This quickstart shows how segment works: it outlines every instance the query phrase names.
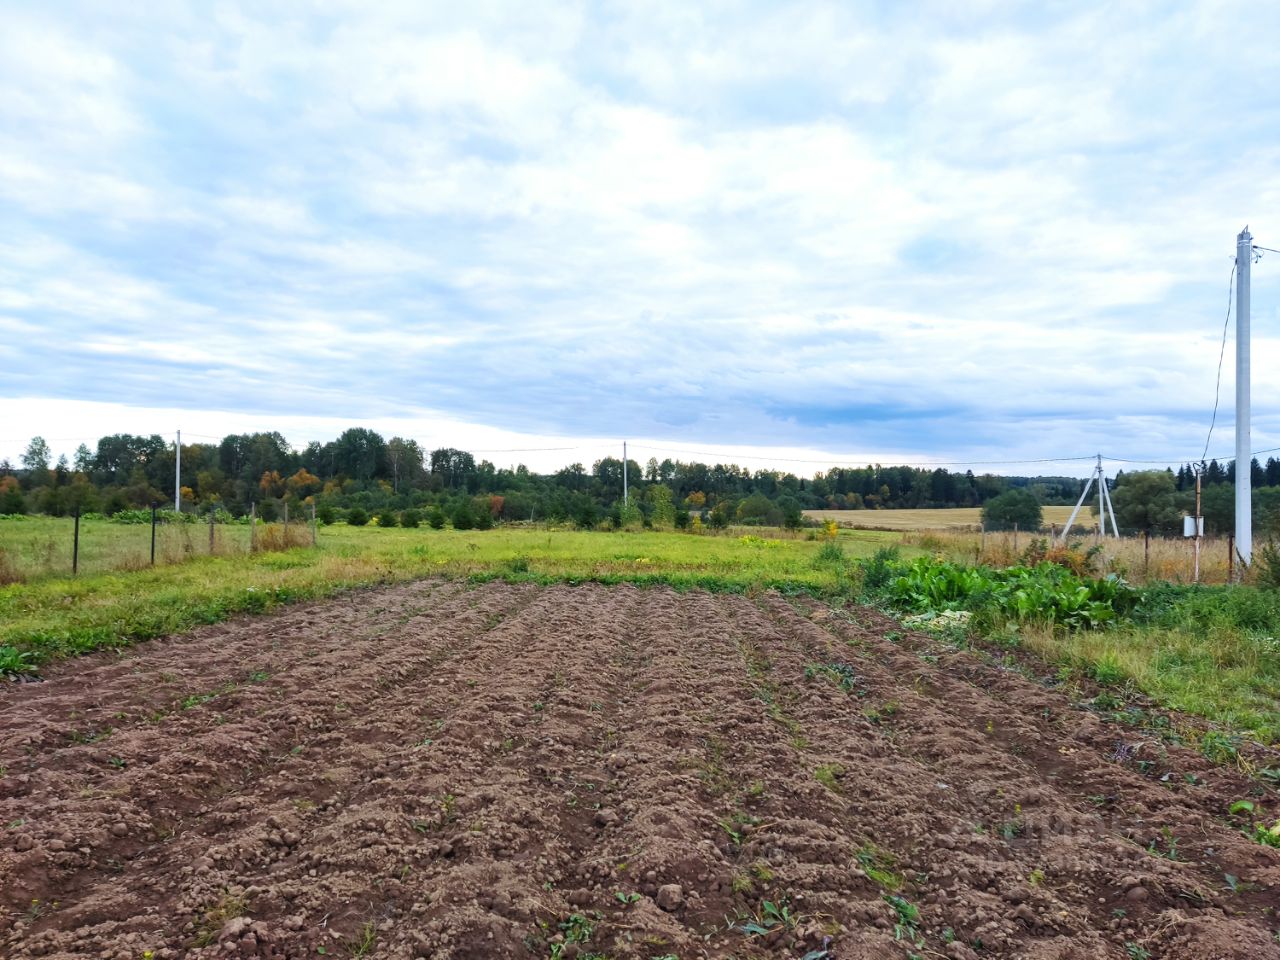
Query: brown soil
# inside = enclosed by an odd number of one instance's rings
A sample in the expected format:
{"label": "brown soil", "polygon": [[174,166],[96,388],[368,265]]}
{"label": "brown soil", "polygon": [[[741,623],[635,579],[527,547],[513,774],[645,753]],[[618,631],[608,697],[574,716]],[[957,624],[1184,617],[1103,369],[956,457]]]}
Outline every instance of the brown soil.
{"label": "brown soil", "polygon": [[[433,581],[351,595],[63,664],[43,683],[0,686],[0,956],[96,958],[257,957],[638,957],[985,958],[1279,958],[1280,853],[1245,838],[1227,805],[1249,795],[1274,817],[1277,794],[1193,753],[1106,723],[1024,676],[909,633],[874,612],[785,599],[595,586],[554,587]],[[768,922],[763,903],[785,904],[790,922]],[[899,922],[914,905],[919,924]]]}

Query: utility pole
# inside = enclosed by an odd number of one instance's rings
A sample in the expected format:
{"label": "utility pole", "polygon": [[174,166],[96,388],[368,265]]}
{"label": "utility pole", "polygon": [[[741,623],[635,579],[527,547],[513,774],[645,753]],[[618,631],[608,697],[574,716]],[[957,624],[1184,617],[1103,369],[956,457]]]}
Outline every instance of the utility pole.
{"label": "utility pole", "polygon": [[180,512],[181,508],[180,502],[181,490],[180,476],[181,474],[181,432],[179,428],[176,437],[175,491],[174,508],[175,512]]}
{"label": "utility pole", "polygon": [[628,472],[627,457],[627,442],[623,441],[623,479],[624,507],[629,506],[628,491],[628,480],[627,476]]}
{"label": "utility pole", "polygon": [[1104,536],[1106,532],[1106,503],[1105,488],[1106,482],[1102,470],[1102,458],[1100,452],[1097,456],[1098,486],[1098,495],[1099,514],[1098,518],[1099,530],[1099,537]]}
{"label": "utility pole", "polygon": [[1098,486],[1098,506],[1099,510],[1097,536],[1099,540],[1106,535],[1106,525],[1107,515],[1110,514],[1112,530],[1118,540],[1119,534],[1114,508],[1111,503],[1102,464],[1102,455],[1098,454],[1096,463],[1070,517],[1064,527],[1059,542],[1065,544],[1071,529],[1096,479]]}
{"label": "utility pole", "polygon": [[1195,515],[1194,519],[1195,525],[1194,563],[1193,582],[1198,584],[1200,577],[1200,563],[1201,541],[1203,526],[1203,521],[1201,513],[1202,483],[1202,470],[1198,467],[1196,471],[1196,492]]}
{"label": "utility pole", "polygon": [[1237,238],[1236,270],[1237,274],[1236,418],[1235,483],[1235,544],[1244,568],[1251,564],[1252,552],[1251,495],[1251,456],[1250,403],[1251,399],[1250,338],[1250,277],[1253,252],[1251,235],[1247,225]]}

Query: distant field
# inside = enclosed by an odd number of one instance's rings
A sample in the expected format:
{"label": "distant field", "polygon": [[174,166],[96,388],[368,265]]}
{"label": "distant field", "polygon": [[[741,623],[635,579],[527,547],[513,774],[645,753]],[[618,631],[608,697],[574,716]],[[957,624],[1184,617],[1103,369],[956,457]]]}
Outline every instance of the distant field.
{"label": "distant field", "polygon": [[[806,516],[821,520],[832,519],[842,526],[867,529],[912,530],[953,529],[980,525],[982,508],[857,510],[815,510],[805,511]],[[1072,506],[1049,506],[1042,509],[1045,523],[1061,526],[1070,518]],[[1082,509],[1081,517],[1077,518],[1076,527],[1092,525],[1096,522],[1086,509]]]}

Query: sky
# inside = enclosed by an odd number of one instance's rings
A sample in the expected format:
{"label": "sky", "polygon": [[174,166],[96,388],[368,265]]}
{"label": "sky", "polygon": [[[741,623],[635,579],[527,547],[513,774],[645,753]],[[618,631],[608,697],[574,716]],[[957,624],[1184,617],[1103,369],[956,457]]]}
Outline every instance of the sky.
{"label": "sky", "polygon": [[[1016,464],[1091,455],[1172,462],[1200,457],[1212,411],[1237,233],[1248,223],[1258,245],[1280,246],[1280,4],[1247,2],[573,3],[406,2],[0,3],[0,457],[18,458],[32,434],[48,437],[56,454],[113,432],[205,435],[277,428],[298,447],[358,425],[543,469],[618,453],[625,438],[635,458],[727,459],[807,473],[838,463],[977,463],[1001,473],[1083,473],[1082,462]],[[1253,450],[1280,447],[1280,253],[1253,263]],[[1234,451],[1234,315],[1210,457]]]}

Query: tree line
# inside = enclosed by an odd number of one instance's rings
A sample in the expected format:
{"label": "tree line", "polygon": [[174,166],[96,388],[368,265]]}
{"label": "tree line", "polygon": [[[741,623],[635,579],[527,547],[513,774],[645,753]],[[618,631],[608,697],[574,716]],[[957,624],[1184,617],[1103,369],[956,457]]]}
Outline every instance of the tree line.
{"label": "tree line", "polygon": [[[980,506],[1011,490],[1021,491],[1041,505],[1074,503],[1084,482],[1071,477],[1018,477],[903,466],[834,467],[805,478],[791,472],[651,458],[645,463],[606,456],[590,465],[571,463],[551,473],[535,473],[524,466],[500,467],[458,448],[423,449],[416,441],[356,427],[326,443],[312,442],[297,450],[278,432],[227,435],[220,442],[182,444],[179,495],[184,512],[220,510],[242,517],[253,507],[269,520],[285,505],[313,504],[326,514],[356,510],[367,515],[402,510],[437,510],[458,523],[549,519],[592,527],[606,520],[682,525],[694,516],[709,524],[799,525],[803,510],[956,507]],[[174,503],[176,445],[158,435],[114,434],[54,461],[47,442],[33,437],[18,465],[0,461],[0,513],[38,512],[61,516],[77,508],[107,514]],[[1260,469],[1264,480],[1274,471],[1280,487],[1280,464],[1270,461]],[[624,471],[631,502],[623,505]],[[1167,474],[1176,491],[1182,475]]]}

